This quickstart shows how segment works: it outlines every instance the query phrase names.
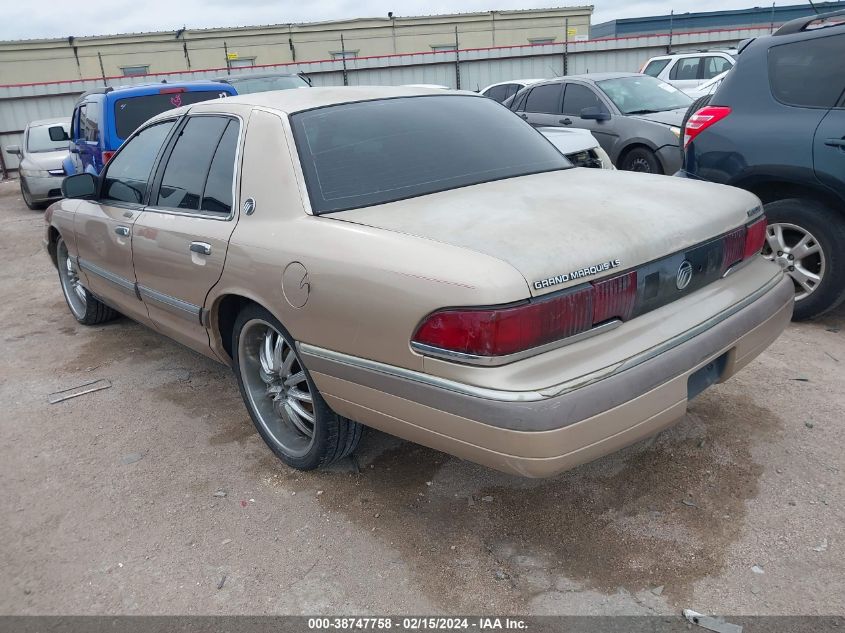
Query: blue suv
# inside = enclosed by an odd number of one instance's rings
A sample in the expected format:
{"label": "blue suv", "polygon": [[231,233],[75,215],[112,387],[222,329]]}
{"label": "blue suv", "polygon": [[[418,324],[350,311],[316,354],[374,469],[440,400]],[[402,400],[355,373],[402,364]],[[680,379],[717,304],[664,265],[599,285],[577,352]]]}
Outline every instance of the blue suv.
{"label": "blue suv", "polygon": [[237,95],[236,89],[227,83],[207,82],[159,83],[116,88],[108,87],[84,93],[76,103],[71,121],[69,156],[62,162],[66,175],[85,172],[98,175],[104,166],[128,136],[146,120],[166,110],[207,100]]}

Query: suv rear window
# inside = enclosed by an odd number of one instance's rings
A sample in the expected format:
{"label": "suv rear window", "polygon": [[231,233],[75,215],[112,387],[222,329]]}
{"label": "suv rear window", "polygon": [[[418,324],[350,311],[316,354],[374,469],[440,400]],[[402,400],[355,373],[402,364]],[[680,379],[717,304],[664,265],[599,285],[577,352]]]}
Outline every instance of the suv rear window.
{"label": "suv rear window", "polygon": [[841,60],[845,45],[845,34],[805,40],[771,47],[768,54],[769,79],[773,95],[782,103],[795,106],[829,108],[834,107],[845,89],[845,65],[834,60]]}
{"label": "suv rear window", "polygon": [[293,114],[290,118],[312,206],[315,213],[333,212],[380,204],[489,181],[566,168],[572,166],[554,147],[526,123],[491,99],[456,95],[433,95],[385,99],[330,106]]}
{"label": "suv rear window", "polygon": [[220,97],[221,93],[217,91],[188,91],[182,92],[164,93],[130,97],[119,99],[114,103],[115,125],[116,134],[119,138],[124,139],[131,135],[140,125],[152,117],[160,113],[174,108]]}

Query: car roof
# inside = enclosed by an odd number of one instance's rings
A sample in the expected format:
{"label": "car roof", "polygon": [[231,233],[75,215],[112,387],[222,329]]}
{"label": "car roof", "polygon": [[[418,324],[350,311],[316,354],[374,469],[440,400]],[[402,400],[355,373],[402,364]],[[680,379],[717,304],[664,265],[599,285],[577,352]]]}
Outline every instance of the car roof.
{"label": "car roof", "polygon": [[54,118],[35,120],[28,123],[28,127],[38,127],[57,124],[61,125],[66,124],[70,125],[70,117],[58,117]]}
{"label": "car roof", "polygon": [[490,88],[502,85],[517,84],[521,84],[524,86],[530,85],[535,83],[539,83],[548,80],[545,78],[530,78],[528,79],[513,79],[499,82],[491,84],[487,86],[481,90],[482,92]]}
{"label": "car roof", "polygon": [[226,112],[229,107],[234,110],[243,105],[264,107],[288,114],[311,109],[340,104],[383,99],[418,96],[435,96],[447,98],[457,95],[487,99],[474,92],[429,88],[407,87],[349,86],[351,87],[321,87],[304,90],[277,90],[230,97],[202,102],[162,113],[159,117],[192,110]]}
{"label": "car roof", "polygon": [[574,75],[569,75],[562,77],[546,80],[538,83],[559,83],[568,80],[578,80],[592,82],[629,77],[644,76],[640,73],[630,72],[605,72],[603,73],[593,73]]}
{"label": "car roof", "polygon": [[129,85],[114,87],[105,87],[87,91],[78,98],[77,103],[81,101],[88,96],[98,94],[115,95],[115,97],[126,97],[143,96],[152,94],[156,94],[159,90],[166,89],[191,88],[199,90],[221,90],[230,91],[234,88],[231,85],[220,82],[205,80],[195,80],[197,81],[173,82],[155,82],[133,85]]}

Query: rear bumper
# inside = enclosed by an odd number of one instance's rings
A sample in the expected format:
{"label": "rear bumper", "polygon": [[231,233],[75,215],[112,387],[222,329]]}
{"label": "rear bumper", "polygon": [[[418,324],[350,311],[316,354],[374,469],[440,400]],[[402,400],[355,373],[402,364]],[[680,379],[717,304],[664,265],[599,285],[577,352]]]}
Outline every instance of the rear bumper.
{"label": "rear bumper", "polygon": [[607,377],[549,397],[540,392],[514,392],[481,389],[300,344],[300,349],[314,380],[331,407],[339,414],[387,432],[507,472],[532,477],[549,476],[617,450],[664,429],[686,413],[688,377],[724,354],[726,363],[718,381],[726,380],[769,346],[790,322],[793,305],[792,283],[780,275],[748,301],[711,319],[703,326],[623,364]]}

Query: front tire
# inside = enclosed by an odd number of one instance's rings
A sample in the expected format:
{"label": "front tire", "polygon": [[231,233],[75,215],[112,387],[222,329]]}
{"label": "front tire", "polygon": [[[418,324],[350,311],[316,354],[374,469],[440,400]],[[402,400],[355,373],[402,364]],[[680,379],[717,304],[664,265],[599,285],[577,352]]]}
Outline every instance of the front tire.
{"label": "front tire", "polygon": [[260,435],[278,458],[291,467],[302,470],[309,470],[327,465],[351,454],[359,443],[363,430],[361,425],[338,415],[331,410],[321,395],[302,361],[292,337],[276,318],[266,310],[256,305],[249,305],[241,311],[234,324],[232,341],[233,367],[243,400]]}
{"label": "front tire", "polygon": [[59,237],[56,249],[58,274],[65,299],[71,312],[78,322],[85,325],[96,325],[112,320],[118,316],[117,312],[94,297],[80,282],[77,266],[69,256],[66,245],[63,239]]}
{"label": "front tire", "polygon": [[42,210],[45,206],[41,203],[34,202],[30,191],[23,176],[21,176],[20,181],[20,185],[21,193],[23,200],[27,207],[31,210]]}
{"label": "front tire", "polygon": [[621,170],[657,174],[664,174],[661,165],[655,153],[646,147],[636,147],[624,153],[617,167]]}
{"label": "front tire", "polygon": [[845,222],[841,214],[814,200],[793,198],[769,203],[764,206],[768,222],[766,243],[763,249],[763,256],[780,264],[795,286],[795,304],[793,316],[794,320],[802,320],[818,316],[838,306],[845,298]]}

